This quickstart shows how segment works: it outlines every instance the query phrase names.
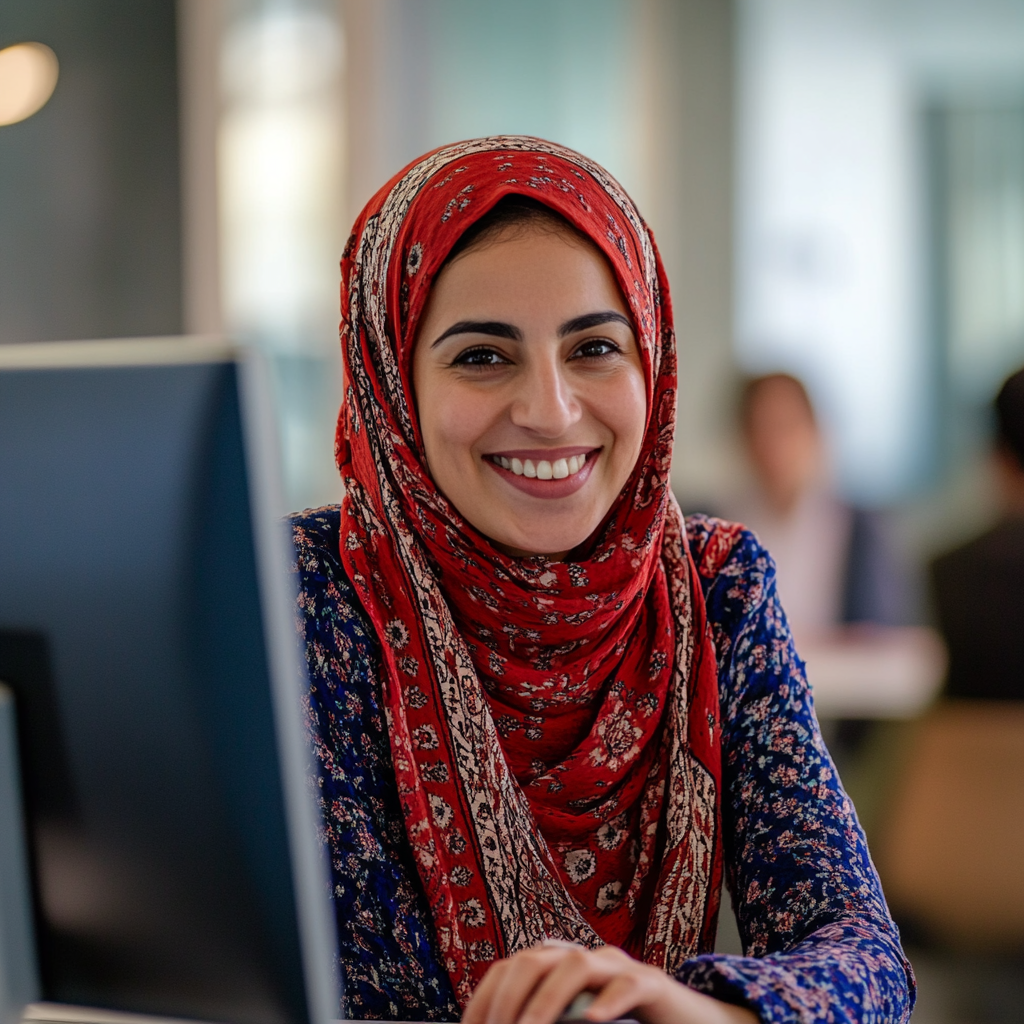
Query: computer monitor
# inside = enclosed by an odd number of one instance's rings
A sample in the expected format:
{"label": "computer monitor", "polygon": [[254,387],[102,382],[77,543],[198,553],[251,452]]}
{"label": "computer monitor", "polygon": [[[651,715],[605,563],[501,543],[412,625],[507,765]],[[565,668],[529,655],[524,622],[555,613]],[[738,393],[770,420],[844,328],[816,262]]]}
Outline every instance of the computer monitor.
{"label": "computer monitor", "polygon": [[244,1024],[324,1024],[341,1011],[326,865],[318,843],[309,749],[302,721],[304,680],[288,574],[288,543],[269,449],[274,430],[254,357],[206,340],[158,340],[0,346],[0,679],[13,691],[33,913],[35,962],[10,948],[18,926],[17,893],[0,891],[0,952],[14,996],[37,986],[35,1016],[61,1018],[61,1005]]}

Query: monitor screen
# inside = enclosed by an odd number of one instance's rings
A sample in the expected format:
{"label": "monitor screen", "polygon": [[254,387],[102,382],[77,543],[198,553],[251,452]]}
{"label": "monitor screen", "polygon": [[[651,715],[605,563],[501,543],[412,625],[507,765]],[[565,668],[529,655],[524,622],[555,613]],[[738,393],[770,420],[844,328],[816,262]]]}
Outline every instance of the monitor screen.
{"label": "monitor screen", "polygon": [[225,349],[181,340],[0,348],[0,678],[14,693],[41,995],[46,1001],[242,1024],[301,1024],[341,1015],[331,980],[333,958],[326,877],[319,852],[300,716],[302,681],[288,597],[284,529],[267,499],[265,458],[250,428],[267,414],[253,393],[246,361]]}

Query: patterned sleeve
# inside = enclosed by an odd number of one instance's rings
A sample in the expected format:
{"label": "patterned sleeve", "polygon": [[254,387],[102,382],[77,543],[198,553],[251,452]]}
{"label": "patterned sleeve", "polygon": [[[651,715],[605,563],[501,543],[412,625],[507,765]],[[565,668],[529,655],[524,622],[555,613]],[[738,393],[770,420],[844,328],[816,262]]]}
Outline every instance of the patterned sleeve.
{"label": "patterned sleeve", "polygon": [[338,557],[339,510],[333,505],[290,517],[299,587],[297,627],[306,651],[310,686],[306,714],[315,757],[315,785],[322,816],[323,840],[330,866],[340,968],[344,980],[347,1014],[354,1019],[455,1021],[460,1013],[448,977],[438,957],[432,921],[409,850],[391,760],[384,713],[379,700],[379,651],[366,633],[363,615]]}
{"label": "patterned sleeve", "polygon": [[[753,1009],[764,1023],[825,1021],[845,1024],[907,1021],[914,1001],[914,980],[868,853],[865,838],[820,735],[805,674],[776,592],[774,563],[751,532],[708,518],[695,516],[688,525],[692,550],[701,576],[718,655],[723,747],[723,827],[727,880],[747,956],[704,955],[684,963],[678,978],[693,988]],[[721,544],[722,534],[734,534],[736,543]]]}

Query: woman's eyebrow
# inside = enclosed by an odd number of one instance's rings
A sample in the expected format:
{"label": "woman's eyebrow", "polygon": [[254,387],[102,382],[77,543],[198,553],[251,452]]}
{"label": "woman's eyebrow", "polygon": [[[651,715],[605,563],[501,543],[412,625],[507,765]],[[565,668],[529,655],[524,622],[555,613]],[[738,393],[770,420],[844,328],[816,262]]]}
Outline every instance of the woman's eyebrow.
{"label": "woman's eyebrow", "polygon": [[444,332],[431,344],[432,349],[449,337],[460,334],[482,334],[517,341],[523,341],[522,332],[516,327],[508,323],[493,321],[461,321],[454,324]]}
{"label": "woman's eyebrow", "polygon": [[616,322],[622,323],[632,331],[633,327],[629,319],[619,312],[610,310],[586,314],[567,321],[560,326],[558,332],[559,337],[564,337],[568,335],[607,323]]}

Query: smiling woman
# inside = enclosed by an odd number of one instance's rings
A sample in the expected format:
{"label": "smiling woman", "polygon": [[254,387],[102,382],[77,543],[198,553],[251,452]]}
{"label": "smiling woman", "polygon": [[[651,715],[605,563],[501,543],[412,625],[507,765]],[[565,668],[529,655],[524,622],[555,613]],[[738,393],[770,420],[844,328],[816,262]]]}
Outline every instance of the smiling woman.
{"label": "smiling woman", "polygon": [[[293,517],[310,680],[310,710],[350,1016],[463,1021],[473,1024],[550,1024],[584,992],[595,996],[582,1015],[595,1022],[630,1014],[649,1024],[750,1024],[755,1020],[902,1021],[912,1005],[910,977],[859,828],[817,731],[806,681],[775,592],[773,564],[753,536],[735,524],[681,514],[668,485],[676,403],[676,359],[668,287],[651,236],[631,201],[601,167],[562,147],[531,138],[499,137],[446,146],[409,166],[381,189],[359,217],[342,261],[342,343],[347,386],[336,439],[345,503]],[[729,881],[748,958],[712,955],[723,875]]]}

